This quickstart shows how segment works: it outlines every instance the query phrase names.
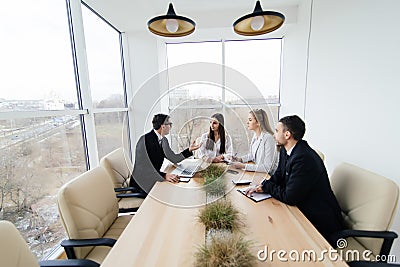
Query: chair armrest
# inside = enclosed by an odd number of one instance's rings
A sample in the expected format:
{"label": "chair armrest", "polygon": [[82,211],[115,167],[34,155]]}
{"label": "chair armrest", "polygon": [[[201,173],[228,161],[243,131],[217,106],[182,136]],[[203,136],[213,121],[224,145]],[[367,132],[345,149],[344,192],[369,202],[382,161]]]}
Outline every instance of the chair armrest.
{"label": "chair armrest", "polygon": [[118,199],[119,198],[130,198],[134,197],[139,198],[144,198],[142,199],[146,198],[147,195],[143,193],[125,193],[123,194],[118,194],[116,195]]}
{"label": "chair armrest", "polygon": [[338,232],[335,235],[336,240],[340,238],[353,237],[360,237],[375,238],[379,238],[384,239],[384,241],[381,248],[380,255],[389,255],[391,247],[393,243],[394,239],[398,237],[397,233],[396,233],[392,231],[379,231],[361,230],[357,230],[347,229]]}
{"label": "chair armrest", "polygon": [[73,249],[75,247],[98,246],[107,246],[111,247],[115,244],[116,240],[111,238],[95,238],[91,239],[72,239],[64,240],[61,242],[61,246],[65,248],[64,249],[67,255],[68,259],[76,259],[76,257],[75,253]]}
{"label": "chair armrest", "polygon": [[101,265],[91,260],[83,259],[69,259],[67,260],[52,260],[40,261],[39,263],[40,267],[98,267]]}
{"label": "chair armrest", "polygon": [[129,191],[136,192],[140,191],[135,187],[122,187],[120,188],[114,188],[114,191],[117,192],[124,192]]}

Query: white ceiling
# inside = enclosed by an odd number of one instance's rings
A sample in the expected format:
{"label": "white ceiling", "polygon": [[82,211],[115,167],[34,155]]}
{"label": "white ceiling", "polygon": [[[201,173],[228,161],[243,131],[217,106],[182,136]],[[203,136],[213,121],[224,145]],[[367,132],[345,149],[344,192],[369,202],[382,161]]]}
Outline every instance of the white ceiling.
{"label": "white ceiling", "polygon": [[[147,28],[147,21],[155,16],[166,14],[170,1],[164,0],[83,0],[87,4],[119,30],[122,32],[137,31],[142,30]],[[198,27],[231,27],[233,22],[238,18],[253,11],[256,1],[242,0],[201,0],[197,1],[191,0],[176,0],[172,2],[174,6],[175,12],[179,15],[187,16],[195,21]],[[301,0],[262,0],[261,4],[264,10],[269,10],[280,11],[285,15],[285,9],[298,5]],[[286,20],[291,19],[287,17]]]}

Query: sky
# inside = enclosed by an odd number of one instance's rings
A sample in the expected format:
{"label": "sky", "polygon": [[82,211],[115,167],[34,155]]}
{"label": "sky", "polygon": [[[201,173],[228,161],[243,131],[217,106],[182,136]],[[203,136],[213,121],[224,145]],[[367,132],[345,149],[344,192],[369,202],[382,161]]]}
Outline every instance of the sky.
{"label": "sky", "polygon": [[[77,98],[69,33],[65,0],[23,0],[21,1],[3,1],[0,11],[0,33],[1,37],[0,46],[0,98],[17,100],[44,99],[55,97],[75,103]],[[122,92],[122,79],[119,56],[118,33],[92,14],[86,15],[84,19],[85,26],[91,31],[87,38],[99,38],[99,42],[86,40],[93,52],[88,57],[89,73],[93,82],[91,86],[93,91],[92,96],[98,100],[104,99],[112,92]]]}

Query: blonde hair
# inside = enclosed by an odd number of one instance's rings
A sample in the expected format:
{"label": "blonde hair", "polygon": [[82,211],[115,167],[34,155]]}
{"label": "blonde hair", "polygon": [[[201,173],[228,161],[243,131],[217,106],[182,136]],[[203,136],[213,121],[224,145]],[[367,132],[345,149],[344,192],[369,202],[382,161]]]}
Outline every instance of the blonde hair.
{"label": "blonde hair", "polygon": [[254,109],[256,110],[252,110],[248,113],[251,113],[259,124],[262,132],[267,132],[273,135],[274,133],[269,123],[269,121],[267,113],[262,109]]}

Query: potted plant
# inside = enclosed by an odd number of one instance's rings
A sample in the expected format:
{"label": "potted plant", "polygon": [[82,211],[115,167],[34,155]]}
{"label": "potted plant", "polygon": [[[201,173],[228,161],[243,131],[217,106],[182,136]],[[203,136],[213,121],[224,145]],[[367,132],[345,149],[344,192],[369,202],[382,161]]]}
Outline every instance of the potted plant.
{"label": "potted plant", "polygon": [[225,199],[222,199],[209,204],[208,204],[201,210],[198,216],[199,220],[206,226],[206,230],[215,229],[225,229],[232,232],[239,229],[240,227],[239,211],[236,209],[230,201]]}
{"label": "potted plant", "polygon": [[[203,189],[204,189],[207,195],[207,199],[221,196],[225,195],[226,191],[226,185],[225,181],[222,176],[225,172],[225,168],[221,166],[211,164],[213,165],[207,166],[209,167],[202,171],[201,170],[200,175],[205,178],[204,179]],[[209,202],[211,201],[206,201]]]}
{"label": "potted plant", "polygon": [[218,233],[213,236],[210,243],[199,247],[199,248],[195,256],[196,258],[195,266],[203,267],[214,266],[235,267],[239,266],[244,267],[251,267],[256,265],[256,257],[252,253],[250,249],[251,243],[250,241],[246,241],[241,235],[236,235],[232,233],[221,232],[223,233]]}

